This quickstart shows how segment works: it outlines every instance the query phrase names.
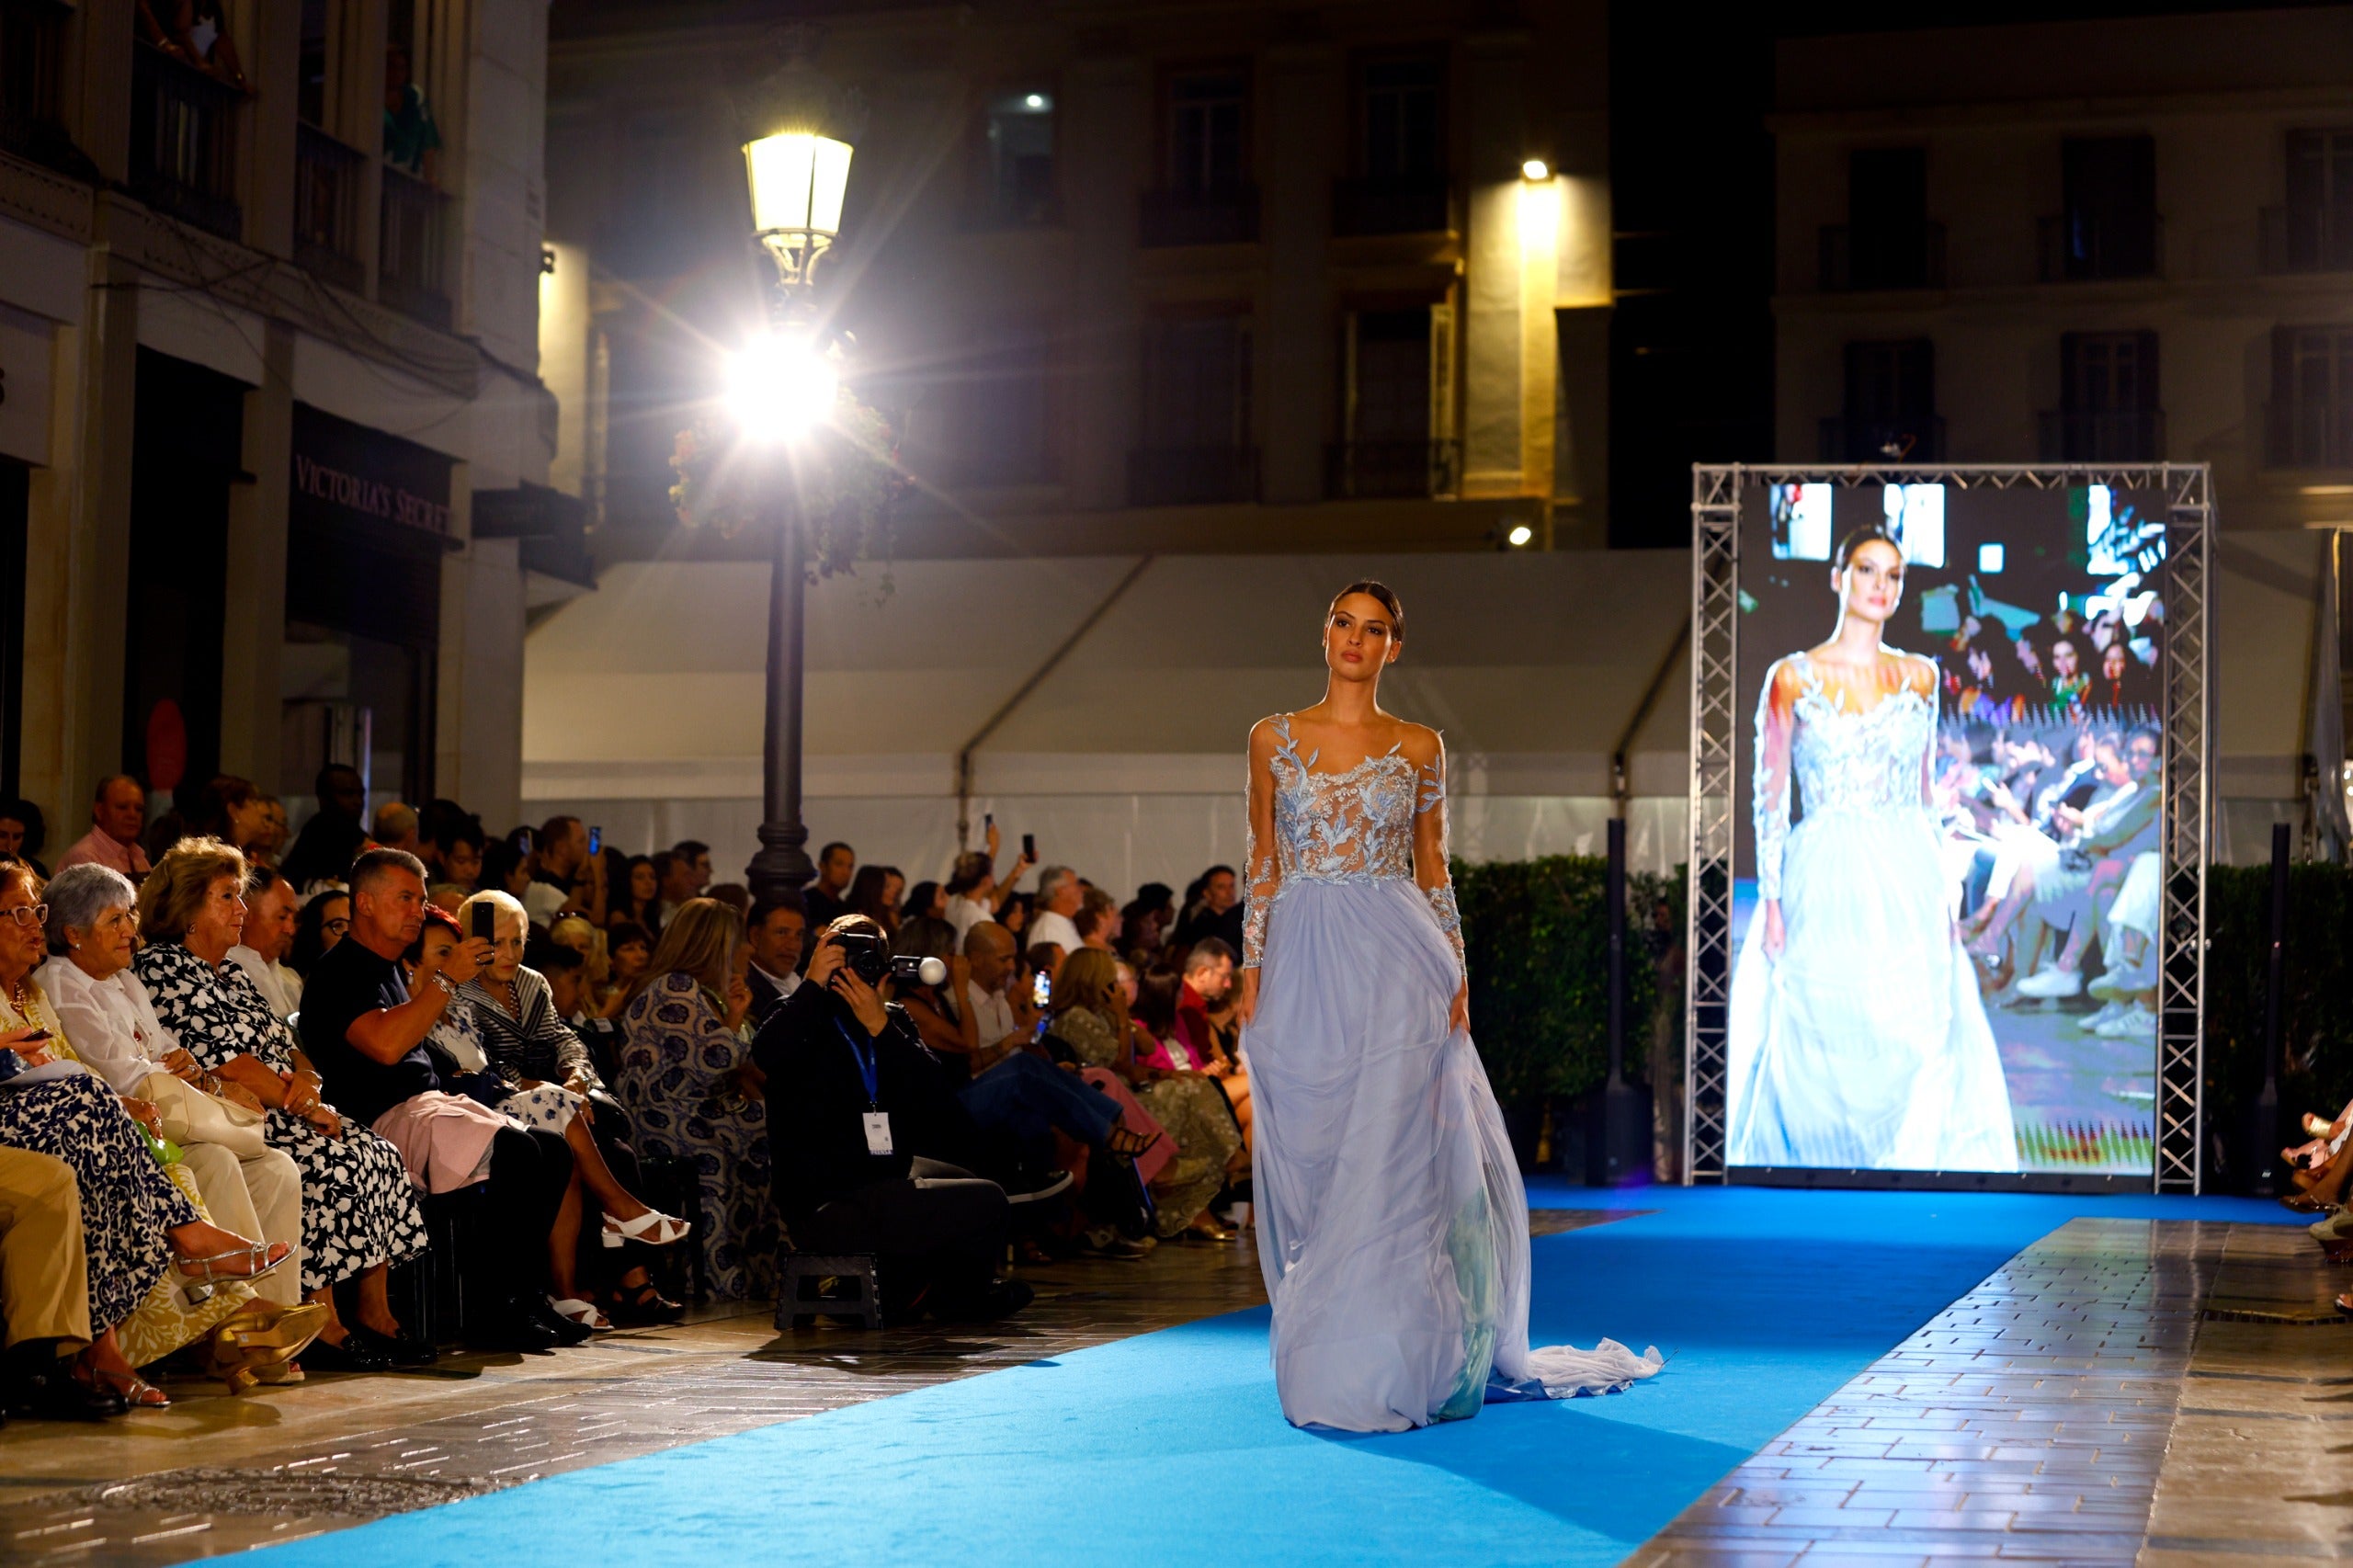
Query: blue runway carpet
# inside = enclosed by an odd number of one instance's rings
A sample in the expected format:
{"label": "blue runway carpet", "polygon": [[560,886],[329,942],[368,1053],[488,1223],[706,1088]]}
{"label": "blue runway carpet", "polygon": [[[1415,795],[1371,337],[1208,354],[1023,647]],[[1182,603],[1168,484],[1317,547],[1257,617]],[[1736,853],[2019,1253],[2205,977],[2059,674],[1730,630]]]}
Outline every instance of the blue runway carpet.
{"label": "blue runway carpet", "polygon": [[2075,1215],[2246,1221],[2288,1219],[2278,1207],[2230,1200],[1642,1188],[1611,1194],[1540,1185],[1535,1205],[1656,1209],[1656,1213],[1536,1242],[1535,1341],[1656,1343],[1673,1358],[1663,1374],[1620,1396],[1490,1408],[1473,1421],[1378,1438],[1307,1435],[1283,1424],[1267,1363],[1265,1312],[1243,1312],[400,1517],[260,1554],[278,1564],[721,1563],[743,1560],[917,1565],[1210,1563],[1223,1568],[1417,1558],[1482,1563],[1608,1564],[1620,1560],[1723,1474],[2022,1248]]}

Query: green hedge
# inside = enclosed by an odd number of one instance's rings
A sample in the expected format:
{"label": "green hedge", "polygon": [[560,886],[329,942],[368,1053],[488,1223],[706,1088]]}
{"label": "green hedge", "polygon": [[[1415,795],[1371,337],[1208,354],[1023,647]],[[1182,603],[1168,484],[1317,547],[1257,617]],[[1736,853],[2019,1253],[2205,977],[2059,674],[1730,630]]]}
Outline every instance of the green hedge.
{"label": "green hedge", "polygon": [[[1601,1085],[1608,1071],[1606,860],[1592,857],[1551,857],[1529,861],[1453,863],[1452,872],[1465,932],[1472,1025],[1483,1060],[1499,1100],[1508,1109],[1531,1109],[1548,1097],[1570,1097]],[[1679,986],[1662,991],[1655,968],[1660,947],[1652,915],[1661,898],[1671,905],[1671,938],[1679,950],[1684,919],[1684,879],[1680,869],[1672,876],[1629,874],[1627,1059],[1630,1075],[1641,1076],[1658,1009],[1679,1007]]]}
{"label": "green hedge", "polygon": [[[2283,1041],[2287,1068],[2279,1084],[2282,1124],[2272,1147],[2287,1142],[2296,1117],[2307,1109],[2332,1118],[2353,1096],[2353,872],[2329,864],[2303,863],[2291,866],[2284,956]],[[2209,871],[2205,1111],[2208,1126],[2227,1144],[2237,1135],[2240,1114],[2260,1091],[2269,931],[2269,868],[2214,866]],[[2241,1173],[2214,1172],[2227,1183]]]}

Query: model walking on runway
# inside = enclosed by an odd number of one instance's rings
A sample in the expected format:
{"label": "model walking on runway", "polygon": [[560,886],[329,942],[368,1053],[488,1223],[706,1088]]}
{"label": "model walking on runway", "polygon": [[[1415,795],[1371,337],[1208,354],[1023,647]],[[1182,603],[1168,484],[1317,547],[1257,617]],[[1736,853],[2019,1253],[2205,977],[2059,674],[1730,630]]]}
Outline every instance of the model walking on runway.
{"label": "model walking on runway", "polygon": [[1295,1425],[1386,1432],[1474,1415],[1483,1402],[1615,1390],[1657,1371],[1661,1359],[1605,1339],[1596,1350],[1529,1346],[1529,1243],[1525,1193],[1491,1088],[1468,1031],[1461,932],[1447,863],[1444,755],[1438,733],[1383,712],[1377,701],[1380,675],[1403,651],[1404,617],[1396,596],[1378,582],[1356,582],[1334,599],[1323,631],[1325,696],[1313,707],[1259,721],[1249,739],[1249,897],[1240,1011],[1256,1112],[1253,1183],[1260,1259],[1273,1311],[1272,1352],[1283,1413]]}
{"label": "model walking on runway", "polygon": [[[1876,526],[1847,536],[1832,562],[1840,616],[1828,642],[1776,661],[1767,675],[1756,721],[1755,809],[1758,908],[1733,971],[1729,1027],[1728,1159],[1733,1165],[2012,1172],[2018,1169],[2010,1099],[1973,971],[1955,933],[1930,790],[1938,680],[1934,662],[1885,646],[1882,634],[1902,600],[1905,561],[1896,542]],[[1803,813],[1792,830],[1791,787]]]}

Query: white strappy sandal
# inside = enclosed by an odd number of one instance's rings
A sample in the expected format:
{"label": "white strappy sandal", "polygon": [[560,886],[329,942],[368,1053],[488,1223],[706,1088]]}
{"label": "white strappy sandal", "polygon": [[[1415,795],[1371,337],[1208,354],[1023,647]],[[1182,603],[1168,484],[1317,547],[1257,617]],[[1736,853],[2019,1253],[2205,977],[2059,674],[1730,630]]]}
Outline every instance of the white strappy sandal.
{"label": "white strappy sandal", "polygon": [[568,1322],[598,1333],[611,1331],[616,1326],[593,1302],[576,1298],[550,1299],[551,1309]]}
{"label": "white strappy sandal", "polygon": [[620,1221],[609,1213],[604,1215],[601,1237],[602,1245],[607,1248],[618,1248],[630,1241],[661,1247],[687,1238],[692,1228],[690,1222],[650,1210],[633,1221]]}

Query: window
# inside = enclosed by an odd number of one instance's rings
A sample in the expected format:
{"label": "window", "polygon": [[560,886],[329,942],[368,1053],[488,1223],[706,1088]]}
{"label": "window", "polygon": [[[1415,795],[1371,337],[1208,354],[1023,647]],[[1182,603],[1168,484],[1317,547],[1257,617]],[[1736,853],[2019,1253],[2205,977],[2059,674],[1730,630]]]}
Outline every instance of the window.
{"label": "window", "polygon": [[2052,281],[2153,277],[2158,270],[2158,232],[2154,184],[2154,145],[2152,137],[2067,138],[2063,143],[2063,212],[2056,219],[2043,221],[2041,239],[2042,280]]}
{"label": "window", "polygon": [[2276,327],[2273,347],[2273,396],[2269,415],[2269,460],[2273,466],[2302,469],[2353,467],[2353,328],[2340,326]]}
{"label": "window", "polygon": [[1344,348],[1343,416],[1346,439],[1331,448],[1327,460],[1327,492],[1336,496],[1423,496],[1450,493],[1454,487],[1454,442],[1444,438],[1444,347],[1450,318],[1448,306],[1443,305],[1361,311],[1350,316]]}
{"label": "window", "polygon": [[1444,175],[1443,62],[1432,58],[1374,60],[1360,68],[1358,168],[1369,180],[1397,182]]}
{"label": "window", "polygon": [[0,0],[0,145],[32,158],[48,161],[72,151],[59,122],[61,57],[64,26],[72,13],[51,0]]}
{"label": "window", "polygon": [[1844,414],[1823,423],[1823,456],[1825,460],[1865,462],[1898,460],[1937,460],[1942,458],[1942,422],[1935,413],[1933,344],[1926,339],[1850,342],[1845,349]]}
{"label": "window", "polygon": [[985,109],[985,185],[983,213],[993,222],[1021,225],[1050,223],[1056,219],[1054,153],[1054,101],[1051,94],[1040,87],[1004,93],[990,100]]}
{"label": "window", "polygon": [[333,45],[330,0],[301,0],[298,48],[298,117],[314,127],[326,128],[330,110],[329,81]]}
{"label": "window", "polygon": [[1233,314],[1172,318],[1155,322],[1147,330],[1143,360],[1142,431],[1139,449],[1131,454],[1131,497],[1138,506],[1248,500],[1256,496],[1256,450],[1252,439],[1252,333],[1248,316]]}
{"label": "window", "polygon": [[1235,67],[1173,74],[1166,84],[1165,189],[1178,196],[1210,199],[1224,198],[1247,184],[1247,74]]}
{"label": "window", "polygon": [[2163,415],[2158,403],[2157,335],[2152,332],[2065,334],[2061,339],[2061,408],[2041,417],[2040,444],[2044,461],[2148,461],[2160,458],[2164,443]]}
{"label": "window", "polygon": [[1826,290],[1870,290],[1941,287],[1944,281],[1943,227],[1927,222],[1925,149],[1916,146],[1854,149],[1849,155],[1848,223],[1843,228],[1825,229],[1822,237],[1822,286]]}
{"label": "window", "polygon": [[2353,270],[2353,130],[2302,130],[2287,133],[2285,164],[2286,206],[2266,210],[2264,237],[2266,271]]}
{"label": "window", "polygon": [[947,470],[959,482],[982,487],[1051,483],[1056,476],[1051,443],[1050,363],[1047,341],[1040,330],[1025,329],[1002,334],[975,351],[935,394],[942,407]]}

